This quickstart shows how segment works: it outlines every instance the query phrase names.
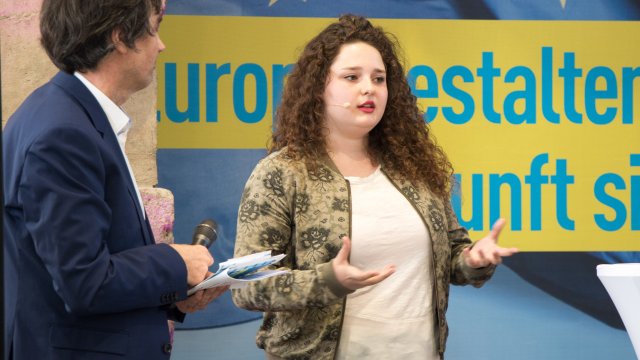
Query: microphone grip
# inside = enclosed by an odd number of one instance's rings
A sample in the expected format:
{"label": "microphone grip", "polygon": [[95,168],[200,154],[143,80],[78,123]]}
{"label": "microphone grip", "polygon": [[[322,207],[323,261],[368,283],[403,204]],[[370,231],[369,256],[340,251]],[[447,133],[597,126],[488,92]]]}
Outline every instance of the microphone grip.
{"label": "microphone grip", "polygon": [[202,245],[208,248],[212,245],[213,241],[205,236],[201,234],[195,234],[192,241],[192,245]]}

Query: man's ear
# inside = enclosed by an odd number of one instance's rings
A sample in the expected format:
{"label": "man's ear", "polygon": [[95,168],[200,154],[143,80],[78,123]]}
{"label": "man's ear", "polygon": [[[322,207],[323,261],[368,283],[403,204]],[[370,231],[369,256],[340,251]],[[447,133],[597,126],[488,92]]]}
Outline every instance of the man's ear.
{"label": "man's ear", "polygon": [[117,28],[112,31],[111,35],[111,39],[114,49],[120,53],[124,53],[128,50],[128,46],[126,45],[124,41],[122,41],[121,37],[122,31],[118,28]]}

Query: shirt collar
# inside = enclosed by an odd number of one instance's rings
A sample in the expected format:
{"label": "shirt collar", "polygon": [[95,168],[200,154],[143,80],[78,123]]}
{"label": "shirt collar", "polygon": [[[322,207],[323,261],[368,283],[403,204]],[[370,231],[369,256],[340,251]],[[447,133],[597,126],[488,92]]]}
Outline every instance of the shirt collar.
{"label": "shirt collar", "polygon": [[76,71],[74,74],[88,89],[96,99],[105,113],[109,122],[121,145],[124,149],[124,143],[126,140],[126,136],[128,131],[131,126],[131,121],[125,112],[99,89],[88,80],[80,73]]}

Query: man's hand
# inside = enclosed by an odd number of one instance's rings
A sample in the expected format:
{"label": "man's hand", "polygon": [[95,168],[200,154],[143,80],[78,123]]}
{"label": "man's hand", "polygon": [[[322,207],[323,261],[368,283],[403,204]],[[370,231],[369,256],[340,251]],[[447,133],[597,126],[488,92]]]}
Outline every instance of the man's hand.
{"label": "man's hand", "polygon": [[348,258],[350,253],[351,245],[350,239],[345,235],[343,238],[343,246],[332,262],[332,266],[337,279],[340,284],[346,288],[352,290],[356,290],[363,287],[373,285],[385,279],[395,272],[395,265],[387,265],[382,271],[364,271],[354,266],[350,265]]}
{"label": "man's hand", "polygon": [[208,272],[208,268],[213,264],[214,260],[207,248],[201,245],[170,244],[170,246],[175,249],[184,261],[187,267],[187,282],[190,287],[194,286],[204,280]]}
{"label": "man's hand", "polygon": [[228,285],[223,287],[219,287],[211,288],[199,291],[193,294],[186,299],[182,301],[176,303],[177,309],[184,313],[191,313],[205,309],[210,302],[217,298],[230,288]]}
{"label": "man's hand", "polygon": [[474,244],[473,247],[468,247],[464,249],[462,254],[466,263],[469,267],[476,268],[486,267],[491,264],[496,266],[502,262],[502,257],[510,256],[518,252],[518,248],[506,248],[500,247],[497,243],[499,235],[506,222],[504,219],[499,219],[494,224],[489,234]]}

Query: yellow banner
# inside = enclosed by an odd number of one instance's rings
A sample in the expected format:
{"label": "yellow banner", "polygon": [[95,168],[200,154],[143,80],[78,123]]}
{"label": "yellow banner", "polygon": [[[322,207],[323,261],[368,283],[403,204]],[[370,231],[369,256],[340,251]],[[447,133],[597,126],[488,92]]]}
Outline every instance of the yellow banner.
{"label": "yellow banner", "polygon": [[[640,58],[640,22],[413,20],[373,19],[373,23],[398,36],[406,61],[407,76],[438,140],[453,161],[462,194],[453,201],[462,223],[477,237],[486,233],[496,217],[507,217],[509,224],[503,243],[531,251],[615,251],[640,250]],[[158,62],[158,144],[159,148],[250,149],[265,148],[271,129],[273,110],[278,103],[283,79],[304,44],[334,19],[298,18],[166,16],[161,34],[167,48]]]}

